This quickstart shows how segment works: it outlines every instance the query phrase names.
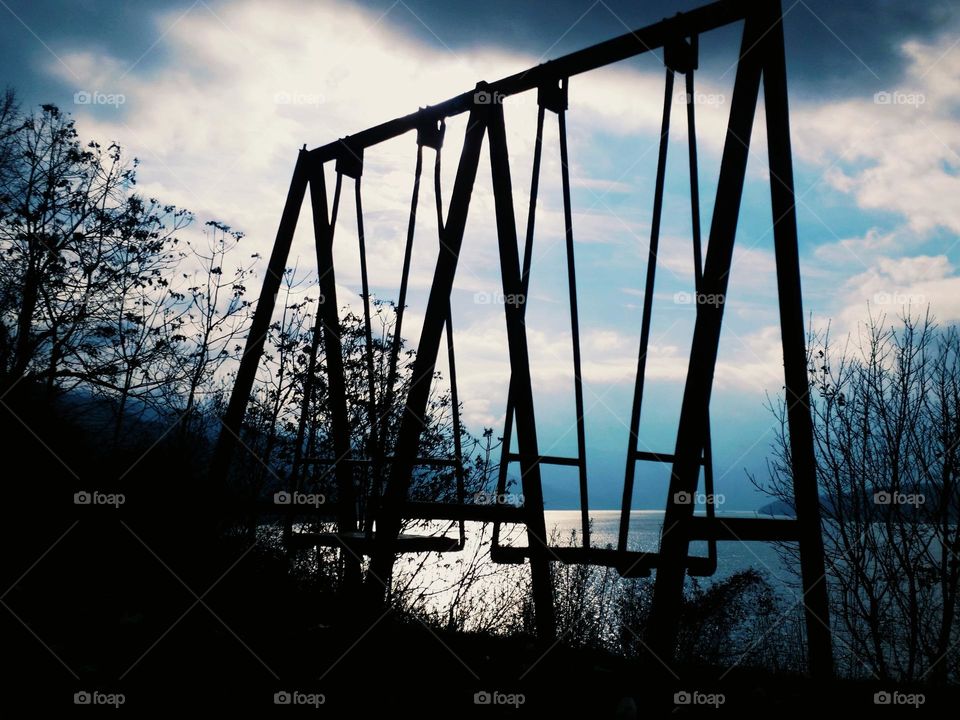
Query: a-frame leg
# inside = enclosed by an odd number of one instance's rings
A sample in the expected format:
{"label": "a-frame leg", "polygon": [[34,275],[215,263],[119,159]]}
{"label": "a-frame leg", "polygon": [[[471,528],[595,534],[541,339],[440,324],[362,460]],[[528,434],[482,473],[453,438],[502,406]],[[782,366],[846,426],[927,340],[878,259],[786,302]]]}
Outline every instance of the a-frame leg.
{"label": "a-frame leg", "polygon": [[[337,507],[338,529],[342,532],[357,530],[357,521],[351,458],[351,437],[347,409],[339,314],[333,258],[333,230],[328,211],[323,163],[312,161],[309,172],[309,181],[318,271],[318,284],[320,295],[316,321],[321,324],[328,379],[328,395],[331,415],[334,462],[333,469],[337,487]],[[347,591],[360,582],[360,560],[345,548],[343,556]]]}
{"label": "a-frame leg", "polygon": [[450,310],[450,300],[471,197],[476,177],[486,124],[483,106],[478,106],[470,114],[447,218],[441,234],[442,241],[413,368],[413,375],[398,433],[393,465],[386,485],[377,523],[377,537],[368,582],[372,594],[381,600],[385,597],[393,565],[396,539],[401,527],[400,509],[407,496],[421,435],[426,425],[426,408],[444,327]]}
{"label": "a-frame leg", "polygon": [[273,313],[307,186],[310,156],[307,150],[300,150],[267,269],[226,412],[220,421],[222,425],[210,467],[210,481],[216,492],[221,492],[225,485],[233,455],[239,440],[241,427],[246,410]]}
{"label": "a-frame leg", "polygon": [[[706,304],[698,302],[695,324],[662,532],[654,595],[648,627],[649,647],[661,662],[669,663],[674,654],[689,546],[690,522],[695,504],[674,502],[678,493],[696,493],[707,428],[708,412],[720,336],[724,303]],[[745,176],[749,145],[760,85],[762,56],[754,47],[767,29],[763,18],[755,14],[746,18],[719,176],[701,289],[703,294],[717,298],[726,298],[729,274]]]}
{"label": "a-frame leg", "polygon": [[511,369],[510,395],[514,403],[522,487],[530,556],[532,587],[538,635],[548,640],[555,635],[555,626],[552,589],[546,531],[529,357],[522,304],[526,301],[523,291],[507,146],[502,105],[495,103],[489,106],[489,140],[505,312]]}
{"label": "a-frame leg", "polygon": [[762,74],[764,82],[777,276],[789,425],[811,673],[822,678],[832,673],[832,655],[829,628],[828,605],[810,416],[789,129],[781,10],[778,3],[772,3],[746,19],[701,289],[701,293],[722,299],[716,305],[699,303],[663,530],[653,605],[650,618],[650,648],[662,662],[672,658],[676,641],[693,503],[675,503],[677,492],[695,493],[699,474],[698,462],[707,439],[709,404],[751,133]]}
{"label": "a-frame leg", "polygon": [[811,417],[799,259],[784,47],[782,23],[776,22],[763,41],[764,70],[763,77],[777,279],[785,381],[785,395],[790,441],[794,496],[799,535],[799,547],[810,672],[816,677],[827,678],[833,673],[832,644],[829,623],[829,606]]}

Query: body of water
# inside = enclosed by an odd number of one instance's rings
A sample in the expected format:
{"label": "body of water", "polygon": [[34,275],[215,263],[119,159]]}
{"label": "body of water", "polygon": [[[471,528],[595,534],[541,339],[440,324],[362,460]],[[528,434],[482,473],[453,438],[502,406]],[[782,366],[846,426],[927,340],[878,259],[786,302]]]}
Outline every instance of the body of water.
{"label": "body of water", "polygon": [[[785,584],[793,578],[789,560],[785,565],[773,544],[762,542],[725,541],[718,543],[718,565],[716,574],[706,581],[726,578],[737,572],[752,568],[764,574],[770,583],[782,594],[792,594]],[[631,512],[628,544],[629,550],[658,551],[664,513],[660,510],[636,510]],[[561,510],[545,512],[548,535],[557,533],[557,544],[563,545],[580,544],[581,517],[579,510]],[[595,547],[617,546],[620,521],[620,510],[596,510],[590,512],[591,528],[591,545]],[[691,546],[691,555],[707,556],[707,544],[703,542],[693,542]],[[717,517],[757,517],[754,512],[718,512]]]}
{"label": "body of water", "polygon": [[[498,584],[510,581],[495,570],[510,567],[492,565],[488,555],[492,525],[468,522],[466,526],[466,545],[462,551],[443,555],[439,562],[431,563],[419,569],[421,581],[431,588],[432,606],[443,607],[453,594],[441,588],[455,587],[462,563],[474,563],[477,567],[476,575],[481,577],[473,591],[479,594],[496,593]],[[773,543],[726,541],[717,544],[718,566],[714,576],[698,578],[698,582],[705,586],[744,570],[754,569],[761,573],[785,603],[799,602],[800,595],[789,560],[783,561]],[[632,511],[627,547],[632,550],[658,551],[664,511]],[[575,509],[545,512],[546,526],[551,545],[578,546],[582,545],[580,512]],[[619,529],[620,512],[616,510],[591,511],[591,547],[616,547]],[[501,544],[523,546],[528,542],[523,527],[504,525],[501,537]],[[435,523],[435,531],[453,537],[457,532],[455,524]],[[706,542],[691,543],[691,555],[707,556]],[[398,561],[397,568],[401,573],[408,568],[418,566],[409,555]],[[756,517],[754,512],[718,512],[717,517]]]}
{"label": "body of water", "polygon": [[[786,601],[799,601],[799,590],[795,587],[796,577],[789,559],[782,559],[773,543],[758,542],[726,541],[717,543],[718,564],[715,575],[698,579],[702,585],[724,579],[738,572],[753,569],[761,573],[779,596]],[[496,566],[490,565],[489,546],[492,525],[468,521],[466,525],[466,544],[462,551],[443,555],[438,562],[431,562],[420,569],[421,577],[436,592],[431,604],[442,607],[452,594],[440,588],[455,586],[463,562],[481,565],[477,574],[483,577],[476,588],[481,594],[499,582]],[[636,510],[631,513],[628,546],[629,550],[658,551],[664,512],[659,510]],[[546,526],[551,545],[578,546],[582,545],[580,512],[576,510],[555,510],[545,512]],[[619,533],[620,514],[619,510],[596,510],[590,512],[591,528],[591,545],[596,548],[616,547]],[[506,545],[525,545],[527,541],[523,527],[504,525],[500,541]],[[457,532],[455,523],[432,522],[434,532],[454,537]],[[690,548],[691,555],[707,556],[706,542],[693,542]],[[397,568],[401,573],[412,565],[417,566],[412,554],[397,562]],[[757,517],[755,512],[718,512],[717,517]],[[276,543],[280,540],[276,526],[269,529]]]}

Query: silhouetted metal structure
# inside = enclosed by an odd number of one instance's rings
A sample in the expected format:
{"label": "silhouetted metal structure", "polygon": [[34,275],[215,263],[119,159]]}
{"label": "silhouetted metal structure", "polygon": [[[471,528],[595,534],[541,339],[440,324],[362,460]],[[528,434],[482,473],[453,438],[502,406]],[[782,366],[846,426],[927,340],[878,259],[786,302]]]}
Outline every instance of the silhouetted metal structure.
{"label": "silhouetted metal structure", "polygon": [[[549,563],[588,563],[615,567],[625,577],[657,573],[649,632],[651,651],[662,659],[673,656],[684,575],[711,575],[716,569],[718,540],[799,541],[811,672],[821,677],[832,673],[831,640],[808,392],[781,7],[779,1],[721,0],[491,83],[482,82],[468,92],[299,155],[261,293],[214,458],[214,480],[226,479],[305,193],[310,190],[322,302],[311,348],[309,378],[312,383],[321,341],[325,357],[333,457],[315,458],[303,443],[312,388],[307,384],[292,485],[305,464],[322,463],[332,468],[338,490],[336,532],[303,536],[287,526],[287,540],[313,545],[344,546],[355,556],[370,555],[373,582],[389,579],[396,553],[462,549],[465,520],[494,522],[493,561],[530,563],[537,625],[543,637],[555,634]],[[569,78],[647,52],[663,50],[666,78],[634,402],[632,410],[618,547],[597,549],[590,542],[579,328],[565,119]],[[778,293],[796,511],[796,519],[732,519],[716,517],[711,499],[703,517],[693,512],[702,467],[706,495],[713,498],[709,405],[749,147],[762,79],[763,83]],[[524,507],[467,504],[464,497],[461,449],[451,458],[420,458],[418,448],[442,336],[446,336],[457,429],[456,373],[450,300],[484,136],[489,146],[503,294],[521,301],[504,305],[511,372],[498,489],[505,492],[508,464],[520,464]],[[378,399],[373,377],[370,301],[360,193],[364,149],[414,130],[417,134],[417,157],[411,212],[399,289],[396,337],[400,338],[425,146],[436,151],[435,178],[440,249],[393,457],[385,454],[377,409],[392,405],[399,345],[391,349],[386,396]],[[678,72],[684,76],[686,93],[696,317],[675,448],[672,453],[645,452],[637,448],[650,329],[674,80]],[[558,117],[577,420],[577,457],[542,456],[538,448],[524,312],[531,267],[544,121],[548,112]],[[368,458],[352,457],[332,246],[343,176],[354,179],[362,282],[369,411]],[[742,20],[743,33],[707,246],[701,249],[694,85],[699,35]],[[502,99],[535,89],[538,94],[537,131],[524,251],[520,258]],[[663,462],[672,466],[659,552],[631,551],[627,546],[636,463]],[[583,541],[580,547],[551,547],[547,544],[540,470],[547,463],[578,468]],[[411,502],[408,497],[413,469],[420,464],[455,467],[458,503]],[[446,216],[440,201],[439,163],[446,118],[469,112],[465,138]],[[403,519],[455,520],[460,522],[459,538],[401,536]],[[371,468],[374,492],[359,527],[353,474],[359,466]],[[523,523],[528,535],[526,548],[500,544],[500,523]],[[328,208],[324,167],[334,161],[336,176],[332,213]],[[696,539],[709,543],[707,557],[690,557],[689,544]],[[519,450],[511,452],[513,434]]]}

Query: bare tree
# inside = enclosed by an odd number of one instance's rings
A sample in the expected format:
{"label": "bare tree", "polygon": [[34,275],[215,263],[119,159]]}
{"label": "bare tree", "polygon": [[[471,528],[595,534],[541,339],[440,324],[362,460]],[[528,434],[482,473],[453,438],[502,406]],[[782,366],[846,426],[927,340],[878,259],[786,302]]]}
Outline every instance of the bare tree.
{"label": "bare tree", "polygon": [[189,221],[189,214],[133,194],[137,162],[126,163],[119,145],[81,144],[73,121],[52,105],[44,105],[40,112],[19,122],[9,121],[3,145],[7,160],[0,176],[0,245],[4,260],[0,270],[3,304],[4,371],[15,381],[27,373],[45,382],[51,391],[59,381],[66,381],[66,387],[89,381],[110,385],[113,367],[101,364],[98,354],[111,338],[102,337],[106,317],[113,311],[122,317],[126,309],[116,306],[117,290],[130,276],[147,285],[161,277],[165,261],[161,259],[167,242]]}
{"label": "bare tree", "polygon": [[119,244],[111,259],[115,266],[107,300],[89,323],[78,323],[84,336],[77,358],[81,368],[78,377],[107,392],[115,402],[114,445],[119,441],[134,399],[141,409],[150,409],[162,415],[166,408],[166,388],[175,383],[177,358],[180,351],[185,312],[183,295],[171,289],[169,281],[183,255],[175,250],[177,239],[158,235],[150,238],[137,238]]}
{"label": "bare tree", "polygon": [[203,244],[186,243],[187,261],[196,265],[193,275],[183,274],[190,282],[184,294],[187,306],[184,327],[183,349],[179,356],[181,380],[177,413],[181,420],[180,430],[183,436],[202,431],[203,415],[198,409],[218,373],[231,361],[238,359],[242,349],[239,339],[249,324],[251,303],[246,297],[246,282],[252,277],[254,265],[260,256],[254,252],[246,261],[236,261],[235,254],[244,234],[218,221],[208,221]]}
{"label": "bare tree", "polygon": [[283,302],[280,318],[270,325],[265,342],[264,354],[245,418],[243,440],[247,449],[255,454],[261,462],[247,463],[248,471],[244,474],[247,492],[255,496],[276,487],[278,482],[285,482],[292,462],[302,400],[304,375],[307,367],[312,325],[315,315],[316,297],[308,294],[312,287],[305,279],[297,279],[294,268],[287,268],[283,278]]}
{"label": "bare tree", "polygon": [[[824,537],[838,649],[849,673],[906,681],[956,678],[960,655],[956,648],[960,633],[956,621],[960,573],[960,531],[958,527],[960,464],[960,335],[955,328],[938,328],[929,314],[917,320],[909,315],[889,327],[885,316],[873,317],[839,350],[833,346],[829,333],[811,336],[809,367],[818,476],[824,515]],[[768,479],[761,487],[787,502],[791,497],[789,445],[783,400],[772,408],[780,422]]]}

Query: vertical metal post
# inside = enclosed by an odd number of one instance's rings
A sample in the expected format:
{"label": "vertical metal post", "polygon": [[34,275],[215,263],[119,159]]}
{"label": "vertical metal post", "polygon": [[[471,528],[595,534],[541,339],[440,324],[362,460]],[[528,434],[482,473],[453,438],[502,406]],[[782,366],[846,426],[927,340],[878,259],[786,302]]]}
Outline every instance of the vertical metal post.
{"label": "vertical metal post", "polygon": [[421,434],[426,427],[425,413],[445,322],[450,309],[450,299],[486,126],[481,106],[477,106],[470,113],[459,166],[441,239],[441,245],[413,367],[413,375],[399,429],[393,463],[385,490],[377,524],[376,540],[368,582],[372,594],[383,601],[393,566],[395,542],[401,526],[400,506],[405,501],[411,480],[412,469],[418,452]]}
{"label": "vertical metal post", "polygon": [[829,599],[826,579],[819,498],[811,420],[799,258],[784,46],[780,4],[778,0],[771,4],[770,28],[763,40],[764,69],[763,74],[773,224],[781,331],[785,378],[785,396],[789,430],[795,504],[800,536],[799,547],[809,658],[809,670],[814,677],[827,678],[834,673],[829,618]]}
{"label": "vertical metal post", "polygon": [[275,306],[276,298],[278,294],[307,186],[307,167],[310,155],[306,150],[301,150],[298,156],[273,248],[264,277],[262,288],[247,337],[228,407],[221,421],[222,426],[210,465],[210,479],[214,487],[218,489],[225,487],[232,457],[239,439],[240,431]]}
{"label": "vertical metal post", "polygon": [[552,639],[556,633],[552,593],[552,584],[548,554],[531,377],[523,308],[525,301],[517,243],[517,235],[507,146],[502,106],[498,103],[487,105],[490,155],[500,256],[502,283],[511,369],[510,391],[515,405],[517,433],[530,559],[533,595],[538,635],[544,639]]}
{"label": "vertical metal post", "polygon": [[[705,445],[710,398],[716,364],[724,305],[722,301],[712,305],[701,304],[698,300],[699,309],[697,313],[683,398],[673,465],[660,544],[660,561],[657,568],[654,597],[649,621],[650,649],[663,662],[669,662],[674,653],[689,545],[689,524],[693,514],[694,503],[676,503],[677,493],[695,494]],[[746,17],[720,170],[701,289],[703,294],[725,299],[746,169],[749,145],[758,97],[762,63],[762,56],[754,47],[767,29],[763,17],[752,14]]]}

